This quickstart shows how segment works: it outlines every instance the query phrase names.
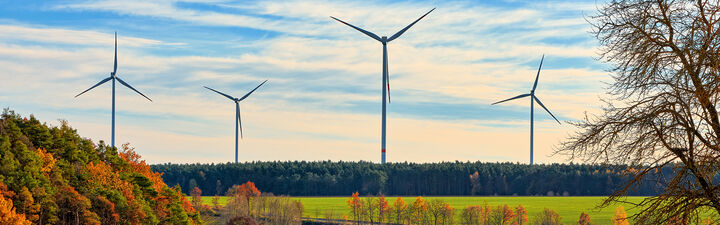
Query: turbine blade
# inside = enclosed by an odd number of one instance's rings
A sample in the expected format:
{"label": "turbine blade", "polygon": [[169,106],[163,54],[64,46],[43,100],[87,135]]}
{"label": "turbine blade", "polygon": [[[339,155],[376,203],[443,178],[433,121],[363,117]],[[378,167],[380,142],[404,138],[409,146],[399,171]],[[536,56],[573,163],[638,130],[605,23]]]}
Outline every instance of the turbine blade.
{"label": "turbine blade", "polygon": [[218,91],[214,89],[210,88],[206,86],[202,86],[205,87],[207,89],[208,89],[217,93],[230,99],[234,101],[236,101],[236,99],[231,96]]}
{"label": "turbine blade", "polygon": [[535,95],[531,96],[537,101],[539,105],[549,113],[559,124],[561,124],[559,120],[549,111],[539,99],[539,97],[538,99]]}
{"label": "turbine blade", "polygon": [[331,18],[336,20],[337,21],[349,26],[361,32],[378,41],[382,41],[382,39],[380,37],[373,33],[360,28],[345,22],[337,18],[331,16]]}
{"label": "turbine blade", "polygon": [[399,37],[405,32],[412,26],[423,18],[431,12],[435,10],[435,8],[433,8],[415,21],[393,35],[389,38],[388,38],[387,42],[389,42]]}
{"label": "turbine blade", "polygon": [[147,99],[152,102],[152,100],[140,92],[118,77],[115,78],[120,82],[120,83],[129,88],[133,90],[134,91]]}
{"label": "turbine blade", "polygon": [[115,32],[115,48],[114,63],[114,67],[113,74],[116,74],[117,66],[117,32]]}
{"label": "turbine blade", "polygon": [[491,104],[493,105],[504,102],[516,99],[526,97],[531,95],[529,94],[522,94],[517,96],[504,100],[493,103]]}
{"label": "turbine blade", "polygon": [[391,103],[390,92],[390,87],[389,69],[389,65],[388,61],[389,61],[387,57],[387,51],[386,54],[386,58],[384,59],[385,61],[386,69],[385,67],[386,73],[386,78],[388,94],[388,102]]}
{"label": "turbine blade", "polygon": [[238,122],[240,131],[240,136],[242,140],[243,137],[242,126],[240,112],[239,108],[239,104],[236,102],[237,121]]}
{"label": "turbine blade", "polygon": [[544,53],[541,59],[540,66],[539,66],[535,81],[533,86],[532,91],[533,91],[533,93],[536,88],[538,81],[540,72],[544,59]]}
{"label": "turbine blade", "polygon": [[248,93],[238,100],[239,101],[241,101],[245,99],[246,98],[261,86],[268,81],[266,80],[264,81],[259,85]]}
{"label": "turbine blade", "polygon": [[77,95],[74,97],[77,97],[83,94],[84,93],[85,93],[98,86],[112,79],[112,77],[110,77],[103,79],[103,80],[91,87]]}

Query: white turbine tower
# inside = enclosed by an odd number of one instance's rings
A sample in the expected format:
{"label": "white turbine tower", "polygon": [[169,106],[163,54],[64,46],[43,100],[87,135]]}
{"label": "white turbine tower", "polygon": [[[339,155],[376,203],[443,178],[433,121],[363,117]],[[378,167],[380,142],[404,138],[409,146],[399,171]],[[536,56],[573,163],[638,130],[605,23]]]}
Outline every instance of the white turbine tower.
{"label": "white turbine tower", "polygon": [[246,98],[266,82],[268,81],[266,80],[259,85],[255,88],[240,98],[235,98],[231,96],[208,87],[204,86],[204,87],[225,97],[231,100],[235,103],[236,107],[235,126],[236,130],[235,137],[235,163],[238,163],[238,127],[239,129],[240,138],[242,138],[242,127],[241,120],[239,103]]}
{"label": "white turbine tower", "polygon": [[531,90],[530,93],[524,94],[519,95],[508,99],[492,103],[492,105],[512,100],[526,97],[530,96],[531,103],[530,112],[530,165],[533,165],[533,134],[534,120],[533,116],[534,112],[534,100],[546,111],[560,124],[560,121],[549,111],[535,94],[540,72],[544,58],[543,54],[538,70],[535,81]]}
{"label": "white turbine tower", "polygon": [[115,88],[115,82],[116,80],[123,85],[129,88],[147,99],[152,102],[152,100],[143,94],[121,79],[116,75],[117,69],[117,33],[115,33],[115,48],[114,65],[113,72],[110,73],[110,77],[106,78],[88,89],[75,96],[75,98],[106,82],[112,79],[112,109],[111,142],[111,146],[115,148]]}
{"label": "white turbine tower", "polygon": [[[404,28],[393,35],[389,39],[385,36],[380,37],[375,34],[345,22],[332,16],[330,17],[334,19],[357,30],[374,39],[382,43],[383,51],[383,59],[382,72],[383,74],[381,90],[382,88],[382,118],[381,141],[381,162],[383,165],[386,161],[386,97],[388,102],[390,102],[389,89],[390,91],[389,80],[388,58],[387,51],[387,43],[401,36],[405,32],[412,26],[431,12],[436,8],[433,8],[425,14]],[[385,91],[387,86],[387,92]]]}

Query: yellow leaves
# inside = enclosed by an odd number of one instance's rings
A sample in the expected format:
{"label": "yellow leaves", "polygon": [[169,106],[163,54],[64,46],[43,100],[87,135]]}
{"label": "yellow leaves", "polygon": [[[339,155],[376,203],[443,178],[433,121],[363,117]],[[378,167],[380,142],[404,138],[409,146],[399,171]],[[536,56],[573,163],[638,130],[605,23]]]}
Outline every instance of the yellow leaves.
{"label": "yellow leaves", "polygon": [[89,174],[93,177],[92,181],[101,186],[112,187],[116,189],[120,190],[123,195],[129,202],[135,199],[133,192],[134,186],[130,182],[120,179],[119,174],[113,170],[114,169],[104,162],[95,163],[91,162],[87,166],[87,170]]}
{"label": "yellow leaves", "polygon": [[427,211],[427,208],[428,206],[426,202],[421,196],[417,196],[415,202],[413,202],[413,208],[418,211]]}
{"label": "yellow leaves", "polygon": [[91,162],[87,164],[87,169],[93,179],[92,180],[102,186],[110,186],[114,184],[119,180],[119,175],[114,172],[110,166],[103,162],[95,163]]}
{"label": "yellow leaves", "polygon": [[623,206],[618,206],[616,210],[615,214],[612,219],[613,225],[628,225],[630,224],[627,217],[626,211],[625,211]]}
{"label": "yellow leaves", "polygon": [[4,224],[27,225],[33,224],[28,220],[26,218],[24,214],[20,214],[16,213],[13,207],[13,203],[11,199],[6,199],[4,196],[0,195],[0,224]]}
{"label": "yellow leaves", "polygon": [[45,173],[49,173],[54,167],[57,161],[52,154],[52,153],[47,152],[45,149],[41,148],[37,148],[35,152],[38,156],[40,156],[43,162],[43,164],[41,168],[41,171]]}

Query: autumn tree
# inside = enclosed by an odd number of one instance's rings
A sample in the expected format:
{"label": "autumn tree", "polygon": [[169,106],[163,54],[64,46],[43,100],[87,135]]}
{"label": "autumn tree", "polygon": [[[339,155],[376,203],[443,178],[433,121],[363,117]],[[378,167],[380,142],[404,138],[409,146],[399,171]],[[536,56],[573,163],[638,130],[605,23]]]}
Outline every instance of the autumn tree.
{"label": "autumn tree", "polygon": [[578,221],[578,225],[592,225],[592,223],[589,215],[584,212],[582,212]]}
{"label": "autumn tree", "polygon": [[59,190],[56,197],[56,201],[60,209],[58,213],[60,219],[59,224],[100,224],[99,217],[94,212],[90,211],[91,204],[89,199],[79,193],[71,186],[65,186]]}
{"label": "autumn tree", "polygon": [[561,222],[561,218],[558,213],[550,209],[546,208],[541,212],[537,213],[534,218],[533,223],[535,225],[558,225],[562,224]]}
{"label": "autumn tree", "polygon": [[449,203],[444,203],[441,209],[441,216],[440,220],[442,222],[439,224],[448,225],[454,224],[455,216],[455,209],[452,207],[451,207]]}
{"label": "autumn tree", "polygon": [[612,224],[615,225],[630,225],[627,214],[623,206],[618,206],[616,209],[615,213],[612,218]]}
{"label": "autumn tree", "polygon": [[374,224],[374,222],[378,221],[377,214],[378,216],[379,205],[376,197],[372,196],[367,196],[369,197],[364,198],[365,203],[363,205],[362,216],[372,224]]}
{"label": "autumn tree", "polygon": [[465,225],[473,225],[480,224],[479,219],[479,215],[482,209],[480,206],[476,206],[470,205],[472,206],[468,206],[460,213],[462,224]]}
{"label": "autumn tree", "polygon": [[119,154],[117,148],[106,146],[102,140],[96,144],[89,140],[78,135],[76,130],[69,126],[67,121],[60,121],[60,126],[52,127],[42,123],[32,116],[24,118],[7,109],[0,115],[0,182],[7,185],[0,185],[0,196],[12,201],[16,214],[22,214],[34,224],[197,224],[202,222],[197,214],[178,189],[171,189],[162,181],[160,173],[152,172],[149,166],[126,143]]}
{"label": "autumn tree", "polygon": [[[612,65],[611,71],[614,81],[610,83],[606,105],[600,114],[586,117],[583,121],[574,124],[581,129],[559,148],[558,153],[596,163],[627,164],[639,170],[631,175],[635,178],[606,200],[604,206],[608,206],[638,186],[643,178],[652,177],[664,190],[659,195],[647,198],[638,204],[641,209],[634,220],[639,224],[664,224],[672,218],[679,217],[697,220],[700,212],[709,209],[720,214],[720,185],[717,181],[720,162],[720,119],[717,111],[720,99],[720,1],[692,0],[667,1],[649,0],[613,0],[599,7],[599,12],[588,19],[593,27],[592,32],[602,44],[600,59]],[[671,168],[673,173],[665,174],[664,168]]]}
{"label": "autumn tree", "polygon": [[235,185],[228,190],[227,195],[229,198],[228,202],[224,208],[224,217],[226,217],[225,221],[228,221],[234,218],[241,216],[247,216],[253,218],[257,216],[253,207],[253,201],[262,194],[255,186],[256,185],[252,182],[249,181],[241,185]]}
{"label": "autumn tree", "polygon": [[11,199],[14,194],[12,191],[8,191],[4,183],[0,182],[0,224],[10,224],[25,225],[29,225],[33,223],[26,218],[24,214],[20,213],[17,213],[14,207],[12,199]]}
{"label": "autumn tree", "polygon": [[513,225],[523,225],[528,224],[528,213],[526,209],[521,205],[518,205],[515,210],[515,216]]}
{"label": "autumn tree", "polygon": [[238,196],[246,199],[246,203],[248,204],[248,208],[250,213],[250,216],[253,216],[252,206],[252,202],[253,198],[260,196],[261,192],[258,190],[253,182],[249,181],[241,185],[237,186],[237,191],[236,196]]}
{"label": "autumn tree", "polygon": [[196,187],[191,191],[191,202],[193,205],[193,207],[198,207],[202,206],[202,191],[200,188]]}
{"label": "autumn tree", "polygon": [[393,206],[391,211],[391,215],[392,219],[391,221],[397,224],[401,224],[405,222],[406,218],[406,211],[408,207],[408,206],[401,197],[397,197],[393,203]]}
{"label": "autumn tree", "polygon": [[110,225],[119,224],[120,220],[120,214],[117,212],[115,204],[104,196],[97,196],[94,200],[92,205],[95,210],[98,214],[101,224]]}
{"label": "autumn tree", "polygon": [[443,213],[443,207],[445,203],[445,202],[439,199],[431,199],[427,204],[427,211],[430,216],[432,221],[434,221],[431,223],[435,225],[443,223],[441,218]]}
{"label": "autumn tree", "polygon": [[378,215],[377,217],[380,224],[384,223],[388,219],[391,209],[389,205],[389,203],[386,199],[384,195],[381,195],[378,199],[378,210],[377,208]]}
{"label": "autumn tree", "polygon": [[411,206],[409,215],[410,223],[413,224],[426,224],[429,219],[427,213],[428,209],[428,205],[426,201],[420,196],[418,196]]}
{"label": "autumn tree", "polygon": [[481,190],[481,184],[479,174],[477,171],[469,175],[470,182],[471,186],[471,189],[470,194],[474,196],[475,194],[480,192]]}
{"label": "autumn tree", "polygon": [[506,225],[510,225],[515,219],[515,215],[513,209],[511,208],[507,205],[498,205],[496,209],[491,212],[490,217],[490,224]]}
{"label": "autumn tree", "polygon": [[352,194],[352,196],[347,201],[349,207],[351,211],[351,215],[354,221],[360,221],[362,218],[363,201],[362,200],[359,196],[359,195],[358,191]]}

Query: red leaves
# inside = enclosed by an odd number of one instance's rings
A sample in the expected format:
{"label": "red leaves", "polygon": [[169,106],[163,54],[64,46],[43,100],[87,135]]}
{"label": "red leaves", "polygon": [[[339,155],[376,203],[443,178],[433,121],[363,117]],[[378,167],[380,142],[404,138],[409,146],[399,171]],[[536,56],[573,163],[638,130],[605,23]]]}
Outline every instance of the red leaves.
{"label": "red leaves", "polygon": [[256,188],[254,183],[249,181],[248,182],[239,186],[238,185],[237,192],[240,196],[251,197],[255,197],[260,196],[261,192]]}

